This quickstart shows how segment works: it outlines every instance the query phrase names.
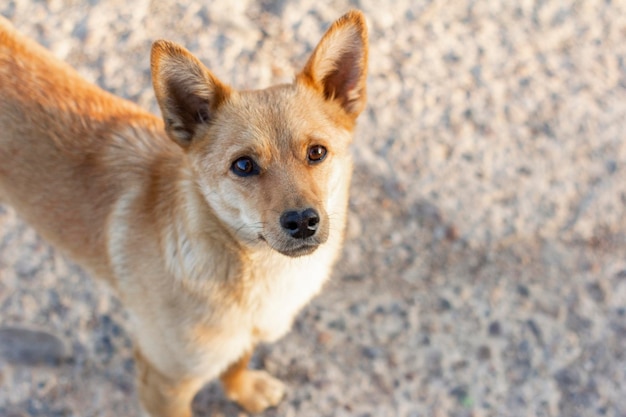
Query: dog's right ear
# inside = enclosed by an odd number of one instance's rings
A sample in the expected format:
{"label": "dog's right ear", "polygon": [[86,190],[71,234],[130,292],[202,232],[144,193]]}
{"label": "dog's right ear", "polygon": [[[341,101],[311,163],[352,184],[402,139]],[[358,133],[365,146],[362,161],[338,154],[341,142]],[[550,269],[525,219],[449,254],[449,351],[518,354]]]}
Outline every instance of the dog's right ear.
{"label": "dog's right ear", "polygon": [[202,125],[210,122],[216,110],[230,95],[230,88],[222,83],[196,58],[187,50],[181,46],[169,41],[159,40],[153,44],[151,54],[151,72],[155,94],[164,119],[166,131],[171,138],[183,147],[187,147],[192,141],[198,130]]}

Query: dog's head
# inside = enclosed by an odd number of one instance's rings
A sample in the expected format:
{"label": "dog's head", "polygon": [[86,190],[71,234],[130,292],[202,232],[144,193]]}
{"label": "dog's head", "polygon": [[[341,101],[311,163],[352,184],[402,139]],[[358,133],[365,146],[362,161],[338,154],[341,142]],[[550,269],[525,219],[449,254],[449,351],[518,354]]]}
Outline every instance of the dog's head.
{"label": "dog's head", "polygon": [[364,18],[360,12],[350,12],[334,23],[326,33],[293,83],[256,91],[235,91],[221,82],[184,48],[167,41],[157,41],[153,46],[151,59],[153,83],[168,135],[186,150],[192,162],[202,194],[223,223],[228,225],[239,239],[249,245],[268,244],[274,249],[288,256],[298,256],[310,253],[326,241],[335,228],[343,228],[351,166],[349,147],[356,118],[365,106],[367,49],[367,31]]}

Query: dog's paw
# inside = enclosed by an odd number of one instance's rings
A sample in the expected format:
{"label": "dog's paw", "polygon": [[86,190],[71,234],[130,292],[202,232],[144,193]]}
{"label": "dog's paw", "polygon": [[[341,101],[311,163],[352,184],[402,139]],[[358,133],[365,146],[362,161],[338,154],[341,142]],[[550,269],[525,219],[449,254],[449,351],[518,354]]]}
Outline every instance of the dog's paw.
{"label": "dog's paw", "polygon": [[236,383],[226,387],[226,394],[229,399],[236,402],[249,413],[259,413],[270,407],[278,405],[285,396],[286,389],[284,384],[264,371],[254,370],[246,370],[243,374],[238,377]]}

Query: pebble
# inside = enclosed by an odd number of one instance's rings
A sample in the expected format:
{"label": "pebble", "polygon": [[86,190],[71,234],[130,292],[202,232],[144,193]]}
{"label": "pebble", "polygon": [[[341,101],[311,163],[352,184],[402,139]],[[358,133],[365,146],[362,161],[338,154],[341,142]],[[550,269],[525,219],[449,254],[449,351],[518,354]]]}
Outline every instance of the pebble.
{"label": "pebble", "polygon": [[31,366],[44,364],[56,366],[60,365],[69,358],[69,352],[64,342],[58,337],[48,332],[17,327],[0,327],[0,357],[9,363],[15,365],[22,365]]}

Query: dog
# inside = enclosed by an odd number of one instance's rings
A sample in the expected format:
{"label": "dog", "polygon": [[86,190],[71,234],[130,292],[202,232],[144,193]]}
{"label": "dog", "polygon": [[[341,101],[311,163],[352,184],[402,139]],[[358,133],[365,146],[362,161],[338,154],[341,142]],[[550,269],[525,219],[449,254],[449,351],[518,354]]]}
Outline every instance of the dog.
{"label": "dog", "polygon": [[352,166],[350,148],[357,117],[366,105],[367,27],[363,13],[352,10],[332,24],[292,83],[253,91],[237,91],[219,80],[184,47],[161,39],[152,44],[151,75],[162,119],[91,84],[36,43],[19,34],[6,19],[0,17],[0,202],[11,206],[48,241],[59,248],[89,272],[111,284],[130,313],[136,364],[137,390],[143,411],[153,417],[191,417],[191,400],[206,382],[220,377],[226,396],[251,414],[279,404],[286,392],[283,383],[261,370],[246,368],[255,344],[275,341],[288,331],[296,314],[323,286],[342,247]]}

